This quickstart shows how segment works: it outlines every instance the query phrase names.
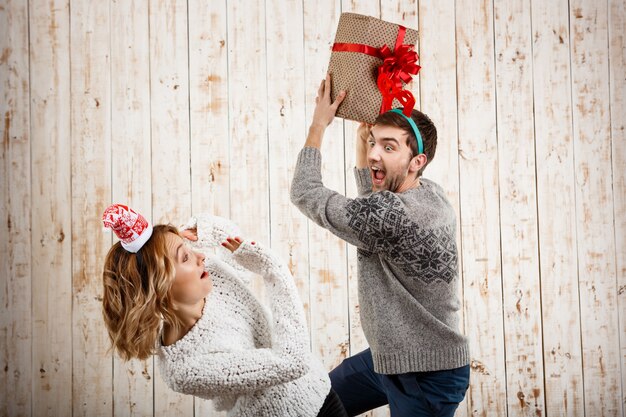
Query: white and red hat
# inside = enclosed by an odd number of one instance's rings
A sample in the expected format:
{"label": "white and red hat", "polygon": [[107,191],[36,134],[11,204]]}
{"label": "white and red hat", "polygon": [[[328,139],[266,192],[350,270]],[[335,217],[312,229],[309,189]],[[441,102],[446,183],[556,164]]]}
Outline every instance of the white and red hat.
{"label": "white and red hat", "polygon": [[143,216],[127,206],[119,204],[113,204],[106,209],[103,214],[102,219],[105,227],[111,228],[119,238],[123,247],[128,251],[136,254],[151,236],[153,230],[152,226]]}

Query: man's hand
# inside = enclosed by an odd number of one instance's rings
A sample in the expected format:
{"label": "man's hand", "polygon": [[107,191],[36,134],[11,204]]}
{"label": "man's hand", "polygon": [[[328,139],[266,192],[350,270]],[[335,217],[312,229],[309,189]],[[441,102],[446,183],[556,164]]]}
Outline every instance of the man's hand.
{"label": "man's hand", "polygon": [[331,76],[327,74],[326,78],[321,82],[316,99],[316,106],[305,146],[320,148],[323,134],[327,126],[333,121],[338,107],[346,96],[345,91],[341,91],[334,102],[331,102],[330,94],[331,90]]}
{"label": "man's hand", "polygon": [[321,82],[316,99],[316,105],[311,126],[319,126],[325,128],[333,121],[338,107],[346,96],[345,91],[341,91],[337,96],[335,101],[331,103],[331,78],[330,74],[327,74],[325,79]]}

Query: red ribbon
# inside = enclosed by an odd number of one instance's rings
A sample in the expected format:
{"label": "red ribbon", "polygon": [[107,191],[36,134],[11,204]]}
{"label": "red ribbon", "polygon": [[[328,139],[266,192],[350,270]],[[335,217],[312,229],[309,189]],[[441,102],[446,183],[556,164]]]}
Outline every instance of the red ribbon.
{"label": "red ribbon", "polygon": [[412,75],[416,75],[421,67],[417,65],[418,55],[413,49],[412,45],[403,44],[406,31],[405,27],[399,26],[398,34],[396,39],[396,43],[393,52],[387,45],[377,48],[362,44],[344,43],[335,43],[331,51],[338,52],[355,52],[362,53],[382,59],[383,63],[378,68],[377,86],[382,96],[382,100],[380,112],[381,114],[391,109],[395,98],[403,105],[403,114],[409,117],[415,104],[415,99],[411,92],[403,89],[403,83],[409,83],[412,79]]}

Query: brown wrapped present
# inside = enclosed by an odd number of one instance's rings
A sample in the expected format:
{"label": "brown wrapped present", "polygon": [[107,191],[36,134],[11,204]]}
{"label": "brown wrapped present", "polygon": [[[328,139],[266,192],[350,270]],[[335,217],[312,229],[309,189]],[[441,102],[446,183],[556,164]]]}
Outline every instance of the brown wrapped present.
{"label": "brown wrapped present", "polygon": [[352,13],[341,13],[329,65],[329,72],[332,77],[332,89],[331,94],[333,101],[341,89],[347,91],[347,96],[338,109],[336,116],[372,124],[380,113],[396,107],[402,107],[408,116],[415,103],[413,95],[403,88],[419,70],[417,63],[418,56],[413,50],[418,37],[418,31],[371,17]]}

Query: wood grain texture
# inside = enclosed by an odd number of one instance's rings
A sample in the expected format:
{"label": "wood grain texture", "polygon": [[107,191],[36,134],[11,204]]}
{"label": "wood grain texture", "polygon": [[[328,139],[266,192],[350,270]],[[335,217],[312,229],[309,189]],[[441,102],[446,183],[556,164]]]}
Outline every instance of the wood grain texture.
{"label": "wood grain texture", "polygon": [[[341,0],[240,3],[225,1],[140,0],[91,3],[78,0],[25,1],[5,0],[0,7],[0,112],[3,122],[0,162],[0,384],[0,416],[29,415],[220,416],[210,402],[172,393],[154,368],[154,360],[121,362],[108,348],[100,311],[101,271],[104,254],[115,240],[98,219],[108,203],[127,203],[155,222],[183,223],[189,215],[206,211],[235,220],[247,236],[268,244],[289,263],[307,311],[313,350],[329,370],[367,345],[359,320],[355,250],[303,217],[289,202],[288,192],[296,160],[308,130],[318,86],[325,74],[340,12],[353,11],[419,29],[420,74],[409,87],[438,129],[438,151],[424,175],[442,185],[457,213],[463,331],[470,337],[472,360],[471,387],[456,416],[626,416],[626,167],[625,131],[626,6],[622,0],[495,1]],[[324,184],[349,196],[356,195],[353,175],[356,123],[338,120],[328,128],[322,150]],[[387,406],[364,414],[368,417],[388,416]],[[262,298],[262,284],[255,283],[255,292]]]}
{"label": "wood grain texture", "polygon": [[502,286],[498,163],[495,90],[493,6],[489,0],[478,2],[456,2],[456,34],[458,106],[459,156],[461,221],[463,286],[465,299],[472,301],[465,304],[465,315],[472,359],[472,383],[467,393],[471,414],[481,416],[501,416],[506,414],[506,385],[502,303]]}
{"label": "wood grain texture", "polygon": [[[111,163],[112,178],[111,183],[111,203],[126,203],[152,222],[151,139],[150,102],[150,69],[149,4],[148,0],[140,0],[129,2],[111,2],[111,27],[117,30],[111,30],[111,145],[112,152]],[[154,379],[153,360],[123,362],[113,354],[113,415],[134,416],[152,415],[154,411]]]}
{"label": "wood grain texture", "polygon": [[501,239],[506,248],[502,253],[503,300],[507,383],[508,416],[545,416],[543,381],[543,358],[541,312],[538,242],[533,104],[532,59],[530,1],[494,1],[494,27],[495,35],[498,153],[500,188]]}
{"label": "wood grain texture", "polygon": [[619,326],[620,348],[619,358],[621,377],[621,392],[622,414],[626,415],[626,168],[626,74],[624,70],[626,66],[626,5],[623,1],[611,0],[609,4],[608,23],[609,47],[609,69],[611,132],[612,158],[612,179],[614,206],[617,287],[618,320]]}
{"label": "wood grain texture", "polygon": [[266,244],[269,240],[268,146],[267,129],[267,79],[265,1],[248,4],[227,2],[228,52],[229,74],[228,78],[229,100],[230,163],[233,180],[230,185],[231,195],[230,218],[239,225],[246,238],[252,238]]}
{"label": "wood grain texture", "polygon": [[546,415],[584,416],[579,297],[578,292],[578,271],[576,259],[576,223],[571,91],[568,14],[568,1],[550,2],[532,1],[534,110],[536,155],[537,198],[544,356],[544,376]]}
{"label": "wood grain texture", "polygon": [[0,159],[0,254],[0,373],[0,416],[30,415],[32,410],[31,399],[31,389],[33,379],[31,349],[32,345],[31,260],[31,151],[30,147],[29,78],[28,5],[26,1],[12,1],[4,1],[0,13],[0,113],[2,117]]}
{"label": "wood grain texture", "polygon": [[612,177],[611,132],[609,100],[608,11],[607,2],[578,0],[570,2],[570,23],[574,150],[574,166],[576,186],[577,242],[581,317],[583,374],[585,379],[584,388],[585,416],[614,416],[622,414],[620,366],[615,254],[615,245]]}
{"label": "wood grain texture", "polygon": [[30,77],[31,112],[32,234],[32,301],[33,323],[32,356],[33,360],[32,415],[70,415],[72,411],[72,278],[71,245],[72,227],[71,223],[70,106],[70,14],[68,1],[57,0],[46,2],[29,1]]}
{"label": "wood grain texture", "polygon": [[194,214],[208,212],[223,217],[230,217],[230,186],[229,133],[228,84],[229,73],[228,69],[227,18],[226,0],[217,2],[189,1],[189,81],[190,113],[192,210]]}
{"label": "wood grain texture", "polygon": [[111,146],[110,11],[109,5],[103,2],[90,5],[81,1],[72,1],[70,5],[70,16],[72,40],[71,59],[71,178],[84,178],[85,181],[72,181],[72,306],[72,323],[74,331],[72,339],[72,415],[77,416],[104,416],[111,412],[113,399],[111,395],[113,380],[111,359],[106,354],[109,343],[108,336],[102,320],[102,272],[104,260],[110,246],[111,238],[108,232],[93,233],[102,227],[101,215],[109,203],[111,195]]}

